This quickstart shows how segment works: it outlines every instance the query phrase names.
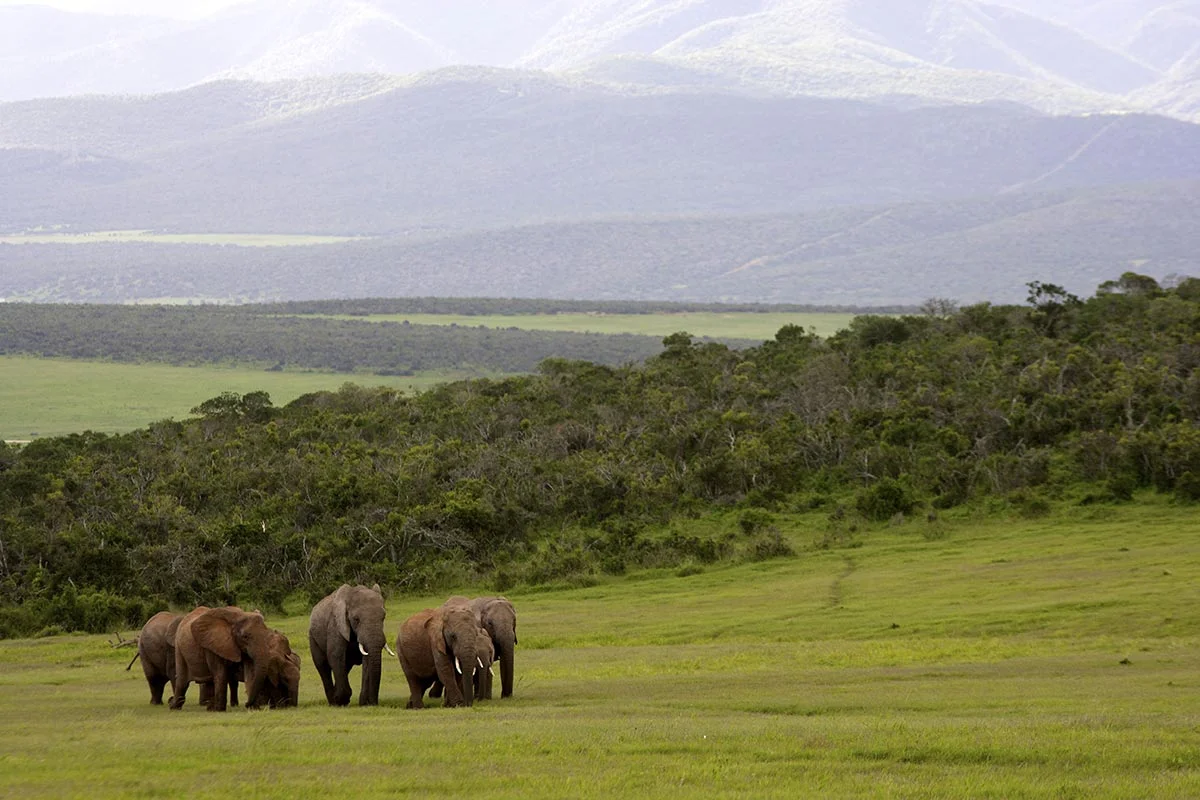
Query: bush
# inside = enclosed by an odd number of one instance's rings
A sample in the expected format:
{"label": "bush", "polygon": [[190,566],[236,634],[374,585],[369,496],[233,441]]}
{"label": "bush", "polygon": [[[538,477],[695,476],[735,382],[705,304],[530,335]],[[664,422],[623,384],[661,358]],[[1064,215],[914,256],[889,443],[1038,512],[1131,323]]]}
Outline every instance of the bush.
{"label": "bush", "polygon": [[774,516],[767,512],[759,509],[750,509],[742,513],[738,521],[739,526],[743,534],[750,536],[766,528],[774,522]]}
{"label": "bush", "polygon": [[1189,471],[1184,473],[1177,478],[1174,490],[1174,495],[1177,500],[1187,503],[1195,503],[1200,502],[1200,476]]}
{"label": "bush", "polygon": [[889,520],[898,513],[908,515],[912,513],[917,504],[917,500],[910,488],[900,481],[890,478],[884,478],[859,493],[856,499],[856,509],[866,518],[875,521]]}
{"label": "bush", "polygon": [[777,558],[795,556],[795,551],[790,542],[785,539],[777,529],[773,529],[754,541],[748,553],[749,559],[753,561],[762,561]]}

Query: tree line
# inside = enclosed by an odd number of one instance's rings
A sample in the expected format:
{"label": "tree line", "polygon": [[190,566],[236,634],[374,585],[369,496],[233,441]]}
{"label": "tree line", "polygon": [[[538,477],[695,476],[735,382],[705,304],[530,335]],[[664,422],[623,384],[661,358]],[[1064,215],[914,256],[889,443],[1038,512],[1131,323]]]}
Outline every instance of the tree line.
{"label": "tree line", "polygon": [[163,362],[176,364],[233,363],[257,365],[267,369],[296,368],[395,375],[441,369],[476,370],[481,373],[533,372],[545,358],[558,357],[615,365],[644,360],[662,350],[661,339],[650,336],[536,331],[459,326],[411,325],[405,322],[372,322],[273,315],[255,307],[77,305],[0,303],[0,353],[135,362]]}
{"label": "tree line", "polygon": [[[1200,280],[1188,279],[1167,290],[1148,277],[1127,273],[1084,301],[1051,284],[1031,283],[1026,305],[929,303],[921,315],[859,317],[850,328],[826,340],[790,325],[761,346],[739,350],[676,333],[645,363],[616,366],[559,358],[544,360],[536,374],[450,383],[415,396],[355,386],[308,395],[277,409],[263,392],[210,398],[185,421],[165,421],[126,435],[78,434],[0,450],[0,634],[12,636],[51,626],[98,631],[120,619],[133,625],[161,606],[248,602],[274,608],[297,590],[315,600],[346,580],[423,592],[483,579],[500,589],[656,566],[787,554],[790,549],[769,524],[776,511],[828,509],[831,525],[876,521],[991,499],[1024,514],[1045,513],[1052,501],[1122,502],[1149,488],[1190,504],[1200,498]],[[736,534],[704,537],[671,524],[723,509],[739,515]]]}

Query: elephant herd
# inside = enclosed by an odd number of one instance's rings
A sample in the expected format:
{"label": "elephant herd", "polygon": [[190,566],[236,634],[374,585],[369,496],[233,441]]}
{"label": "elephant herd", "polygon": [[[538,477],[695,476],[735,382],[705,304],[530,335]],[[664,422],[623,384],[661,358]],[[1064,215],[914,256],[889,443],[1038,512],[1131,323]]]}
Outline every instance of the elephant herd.
{"label": "elephant herd", "polygon": [[[398,658],[411,692],[407,708],[422,708],[425,693],[443,698],[446,706],[471,705],[475,698],[492,698],[492,663],[500,661],[502,697],[512,696],[516,614],[511,602],[501,597],[450,597],[442,606],[413,614],[400,627],[394,652],[389,647],[383,625],[386,613],[380,587],[343,586],[317,603],[311,613],[308,634],[311,655],[330,706],[348,706],[352,695],[349,678],[352,667],[362,666],[359,705],[378,705],[383,650]],[[299,700],[300,660],[285,635],[266,626],[263,614],[234,607],[214,608],[202,606],[184,615],[162,611],[147,621],[138,638],[138,653],[154,705],[162,705],[165,686],[171,683],[170,709],[182,709],[190,683],[199,684],[199,703],[214,712],[238,705],[237,683],[246,683],[246,708],[296,706]]]}

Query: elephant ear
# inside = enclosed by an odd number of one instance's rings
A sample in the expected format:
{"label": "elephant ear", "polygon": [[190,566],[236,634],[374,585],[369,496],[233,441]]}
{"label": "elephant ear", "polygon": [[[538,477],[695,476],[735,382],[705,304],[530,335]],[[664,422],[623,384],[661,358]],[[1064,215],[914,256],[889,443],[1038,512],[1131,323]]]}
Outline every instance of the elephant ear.
{"label": "elephant ear", "polygon": [[222,608],[207,611],[192,623],[192,632],[197,642],[204,648],[231,662],[241,662],[242,654],[235,641],[229,616]]}
{"label": "elephant ear", "polygon": [[425,623],[425,628],[428,633],[431,644],[435,650],[443,655],[448,657],[448,653],[445,642],[443,621],[441,613],[434,613]]}
{"label": "elephant ear", "polygon": [[348,643],[351,639],[352,631],[348,615],[348,609],[346,598],[351,588],[348,584],[344,584],[332,597],[332,614],[340,636]]}

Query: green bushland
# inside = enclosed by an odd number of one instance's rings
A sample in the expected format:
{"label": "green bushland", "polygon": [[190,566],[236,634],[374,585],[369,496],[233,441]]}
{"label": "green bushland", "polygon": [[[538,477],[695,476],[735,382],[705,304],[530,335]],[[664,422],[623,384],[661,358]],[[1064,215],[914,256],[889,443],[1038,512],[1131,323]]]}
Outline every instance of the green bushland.
{"label": "green bushland", "polygon": [[460,376],[448,371],[423,373],[405,377],[321,372],[283,371],[267,372],[260,368],[212,365],[185,367],[154,363],[132,364],[0,355],[0,439],[19,440],[63,435],[87,430],[106,433],[128,432],[167,418],[183,419],[196,404],[196,398],[214,396],[226,391],[245,393],[263,390],[281,402],[288,402],[305,393],[336,389],[344,383],[358,381],[406,391],[421,390]]}
{"label": "green bushland", "polygon": [[1083,302],[1050,285],[1032,284],[1028,306],[978,306],[918,316],[864,316],[828,340],[790,326],[759,347],[737,350],[678,334],[665,338],[662,353],[642,364],[617,367],[560,359],[545,360],[537,374],[445,384],[415,396],[359,385],[305,395],[278,409],[264,392],[224,394],[198,405],[196,419],[160,422],[126,435],[80,434],[0,450],[0,503],[4,547],[0,573],[0,635],[21,635],[52,625],[94,631],[121,621],[131,624],[151,607],[239,601],[276,609],[294,592],[317,598],[350,577],[416,593],[480,581],[505,590],[532,585],[585,584],[625,572],[657,567],[689,572],[730,560],[767,558],[789,552],[763,517],[738,518],[745,536],[701,536],[688,523],[722,508],[746,511],[821,510],[837,523],[825,536],[830,548],[853,540],[858,527],[999,500],[1035,520],[1063,501],[1086,507],[1125,502],[1149,488],[1182,504],[1195,502],[1200,456],[1200,280],[1166,290],[1130,272]]}
{"label": "green bushland", "polygon": [[[191,700],[181,713],[151,706],[139,666],[125,672],[132,650],[110,648],[107,636],[57,636],[0,642],[0,747],[4,793],[22,797],[397,797],[661,797],[1084,798],[1193,797],[1200,794],[1196,662],[1200,655],[1200,561],[1195,556],[1193,511],[1153,492],[1138,492],[1134,503],[1080,508],[1071,500],[1055,501],[1046,517],[1027,520],[1014,501],[995,501],[897,525],[863,523],[851,542],[828,548],[827,536],[839,523],[825,510],[800,513],[728,510],[691,521],[706,537],[775,525],[798,557],[711,566],[682,578],[665,568],[600,579],[592,588],[510,592],[519,612],[516,695],[462,709],[405,710],[406,686],[396,660],[386,660],[378,708],[328,708],[306,648],[307,602],[296,599],[267,621],[286,633],[302,658],[301,707],[280,711],[204,713]],[[407,614],[444,600],[441,593],[389,598],[386,628],[391,638]]]}
{"label": "green bushland", "polygon": [[471,315],[421,314],[397,314],[366,317],[370,321],[393,322],[407,321],[416,325],[457,325],[551,331],[571,331],[588,333],[654,335],[662,337],[680,331],[717,339],[765,340],[772,338],[779,329],[790,324],[809,330],[821,336],[829,336],[849,326],[856,314],[844,313],[679,312],[671,314],[617,314],[571,313],[479,316]]}

